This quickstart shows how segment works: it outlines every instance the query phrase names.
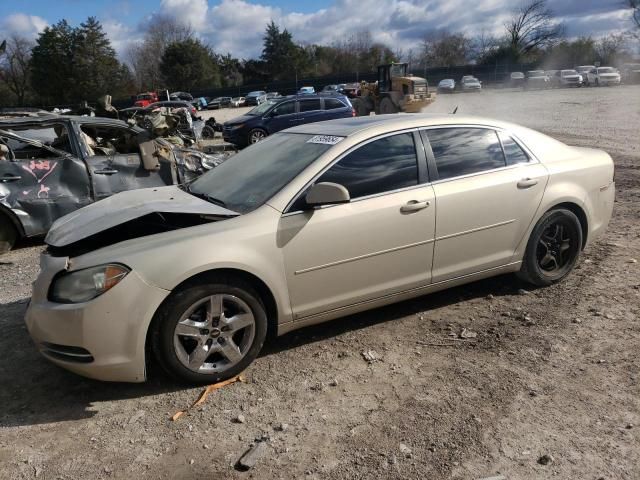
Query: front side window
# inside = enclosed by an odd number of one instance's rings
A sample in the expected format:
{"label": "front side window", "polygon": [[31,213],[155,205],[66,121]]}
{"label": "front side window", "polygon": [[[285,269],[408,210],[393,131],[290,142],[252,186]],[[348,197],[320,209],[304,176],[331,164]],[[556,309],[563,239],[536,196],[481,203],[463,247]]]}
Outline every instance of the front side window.
{"label": "front side window", "polygon": [[495,130],[481,128],[439,128],[426,131],[435,158],[438,174],[440,180],[491,170],[505,166],[505,158]]}
{"label": "front side window", "polygon": [[300,103],[300,112],[305,112],[312,111],[321,110],[320,101],[320,99],[311,99],[309,100],[301,100]]}
{"label": "front side window", "polygon": [[316,182],[331,182],[340,184],[347,188],[352,199],[399,189],[418,184],[418,172],[416,151],[412,133],[404,133],[382,138],[368,143],[347,155],[325,172]]}
{"label": "front side window", "polygon": [[285,102],[277,106],[273,109],[273,116],[277,116],[293,114],[295,113],[295,102],[289,101],[290,102]]}

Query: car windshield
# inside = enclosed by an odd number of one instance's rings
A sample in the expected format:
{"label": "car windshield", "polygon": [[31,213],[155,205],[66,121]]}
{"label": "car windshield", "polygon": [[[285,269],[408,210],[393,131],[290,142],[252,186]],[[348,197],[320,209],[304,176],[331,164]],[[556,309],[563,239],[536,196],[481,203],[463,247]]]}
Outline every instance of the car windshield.
{"label": "car windshield", "polygon": [[244,214],[254,210],[262,205],[291,181],[301,172],[332,146],[326,143],[309,142],[315,135],[287,133],[280,133],[269,137],[247,148],[194,181],[187,188],[190,193],[207,198],[232,210]]}
{"label": "car windshield", "polygon": [[575,70],[562,70],[561,73],[562,76],[578,75],[577,71]]}
{"label": "car windshield", "polygon": [[280,102],[277,100],[268,100],[257,106],[245,114],[249,115],[256,116],[262,115],[274,105]]}
{"label": "car windshield", "polygon": [[247,94],[247,97],[257,97],[262,95],[262,92],[256,91],[255,91]]}
{"label": "car windshield", "polygon": [[614,69],[610,67],[602,67],[597,69],[598,73],[615,73]]}

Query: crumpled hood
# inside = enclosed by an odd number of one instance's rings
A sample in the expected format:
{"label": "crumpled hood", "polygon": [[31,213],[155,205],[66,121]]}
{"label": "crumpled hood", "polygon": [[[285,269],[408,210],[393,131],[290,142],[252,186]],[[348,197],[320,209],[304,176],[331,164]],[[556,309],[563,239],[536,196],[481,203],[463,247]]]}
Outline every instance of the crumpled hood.
{"label": "crumpled hood", "polygon": [[169,213],[200,215],[219,217],[230,217],[239,215],[238,213],[214,204],[185,192],[176,186],[168,186],[152,188],[140,189],[122,192],[87,206],[60,218],[54,222],[45,239],[46,244],[56,247],[61,247],[72,244],[100,232],[152,213]]}

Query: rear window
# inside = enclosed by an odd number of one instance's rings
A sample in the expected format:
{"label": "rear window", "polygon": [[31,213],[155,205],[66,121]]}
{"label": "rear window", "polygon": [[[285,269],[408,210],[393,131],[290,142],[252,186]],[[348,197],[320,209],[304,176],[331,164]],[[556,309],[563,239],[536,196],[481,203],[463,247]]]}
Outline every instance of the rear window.
{"label": "rear window", "polygon": [[443,128],[426,131],[435,158],[438,174],[440,180],[491,170],[505,166],[505,160],[501,145],[494,130],[479,128]]}
{"label": "rear window", "polygon": [[337,99],[329,98],[330,99],[325,99],[324,104],[325,102],[325,110],[344,108],[346,106],[341,101]]}
{"label": "rear window", "polygon": [[299,111],[302,112],[306,112],[310,111],[321,110],[320,99],[311,99],[307,100],[301,100],[300,102],[300,106]]}

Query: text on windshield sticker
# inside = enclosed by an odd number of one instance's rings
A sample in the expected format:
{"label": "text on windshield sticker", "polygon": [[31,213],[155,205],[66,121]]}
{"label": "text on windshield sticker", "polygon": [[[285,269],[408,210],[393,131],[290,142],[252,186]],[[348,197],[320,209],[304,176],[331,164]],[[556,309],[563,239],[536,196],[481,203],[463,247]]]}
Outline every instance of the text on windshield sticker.
{"label": "text on windshield sticker", "polygon": [[345,137],[336,136],[320,135],[316,135],[309,139],[306,143],[325,144],[330,145],[334,145],[342,141]]}

